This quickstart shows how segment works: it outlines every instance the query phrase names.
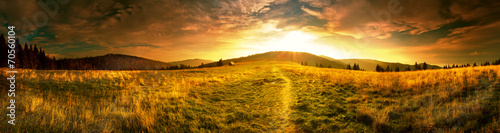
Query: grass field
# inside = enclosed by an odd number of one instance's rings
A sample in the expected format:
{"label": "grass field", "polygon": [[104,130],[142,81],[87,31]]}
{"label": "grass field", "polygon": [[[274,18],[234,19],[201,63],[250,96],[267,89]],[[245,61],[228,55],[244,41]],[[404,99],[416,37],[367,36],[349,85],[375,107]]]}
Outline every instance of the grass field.
{"label": "grass field", "polygon": [[[74,71],[52,70],[18,70],[16,97],[16,126],[7,125],[8,117],[0,117],[0,132],[457,132],[461,131],[500,132],[500,66],[471,67],[467,68],[391,73],[382,73],[311,67],[289,62],[252,62],[223,67],[168,71]],[[9,106],[6,90],[8,86],[6,78],[6,69],[1,69],[1,107],[8,111],[5,107]]]}

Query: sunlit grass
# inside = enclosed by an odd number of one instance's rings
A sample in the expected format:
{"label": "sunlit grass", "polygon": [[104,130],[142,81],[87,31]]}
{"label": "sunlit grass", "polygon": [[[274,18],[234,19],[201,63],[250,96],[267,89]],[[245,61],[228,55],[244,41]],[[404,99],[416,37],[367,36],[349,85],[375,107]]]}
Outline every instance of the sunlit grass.
{"label": "sunlit grass", "polygon": [[[310,67],[287,62],[256,62],[224,67],[168,71],[105,71],[19,70],[16,76],[18,81],[16,93],[16,126],[6,125],[8,117],[0,117],[1,124],[0,130],[8,132],[134,132],[280,132],[404,132],[410,131],[421,132],[433,131],[438,132],[477,131],[492,132],[499,131],[500,95],[499,66],[474,67],[454,69],[391,73],[382,73]],[[1,78],[6,78],[6,69],[1,69]],[[9,104],[7,100],[3,100],[0,105],[5,108]],[[6,94],[2,93],[2,99],[7,99]],[[8,86],[3,81],[2,86]]]}
{"label": "sunlit grass", "polygon": [[[293,64],[281,64],[282,69],[288,71],[289,76],[295,81],[294,88],[303,88],[296,92],[297,97],[304,97],[294,106],[310,105],[307,111],[297,111],[295,120],[307,131],[319,132],[326,126],[331,131],[347,131],[351,130],[364,131],[397,132],[415,131],[419,132],[438,131],[450,132],[463,131],[480,131],[491,132],[498,131],[499,125],[497,121],[500,109],[499,104],[500,89],[499,76],[500,66],[472,67],[447,70],[434,70],[424,71],[388,73],[367,72],[297,66]],[[314,119],[326,117],[330,119],[315,123]],[[304,114],[302,112],[310,112],[313,116]]]}

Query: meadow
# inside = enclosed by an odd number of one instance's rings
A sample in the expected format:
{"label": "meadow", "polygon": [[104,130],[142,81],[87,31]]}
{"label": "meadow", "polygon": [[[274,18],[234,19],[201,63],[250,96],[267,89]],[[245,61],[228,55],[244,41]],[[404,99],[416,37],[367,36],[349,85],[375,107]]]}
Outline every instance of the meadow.
{"label": "meadow", "polygon": [[[0,132],[472,132],[500,132],[500,66],[486,66],[451,69],[403,72],[388,72],[384,73],[313,67],[290,62],[248,62],[230,66],[177,70],[146,71],[66,70],[41,70],[19,69],[17,74],[16,107],[16,126],[7,125],[8,117],[0,117]],[[4,80],[1,84],[0,107],[9,106],[6,90],[8,81]],[[6,79],[6,69],[1,69],[0,78]]]}

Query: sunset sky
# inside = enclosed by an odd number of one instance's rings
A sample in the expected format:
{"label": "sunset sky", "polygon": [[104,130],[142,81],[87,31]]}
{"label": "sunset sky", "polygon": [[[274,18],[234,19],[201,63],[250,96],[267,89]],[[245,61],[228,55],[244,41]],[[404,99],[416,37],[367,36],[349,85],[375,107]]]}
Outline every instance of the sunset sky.
{"label": "sunset sky", "polygon": [[232,58],[270,51],[301,51],[340,59],[351,58],[363,58],[412,64],[417,61],[440,65],[458,63],[468,63],[490,61],[500,58],[500,2],[496,0],[370,0],[204,0],[139,0],[84,0],[40,0],[47,3],[38,3],[38,0],[1,0],[0,5],[0,31],[6,35],[8,25],[14,25],[19,36],[24,35],[24,41],[41,46],[49,54],[58,58],[67,58],[103,55],[109,53],[118,53],[138,56],[167,62],[195,58],[215,60]]}

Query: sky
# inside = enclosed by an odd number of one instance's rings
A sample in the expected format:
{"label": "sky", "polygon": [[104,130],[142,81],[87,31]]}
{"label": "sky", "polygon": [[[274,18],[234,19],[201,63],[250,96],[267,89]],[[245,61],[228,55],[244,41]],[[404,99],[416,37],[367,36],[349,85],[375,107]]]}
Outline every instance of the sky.
{"label": "sky", "polygon": [[492,61],[500,58],[500,4],[497,0],[326,0],[142,0],[87,0],[83,1],[71,0],[0,0],[0,32],[6,34],[8,26],[16,26],[16,32],[22,43],[36,44],[44,49],[49,55],[58,58],[71,58],[104,55],[109,53],[133,55],[166,62],[196,58],[213,60],[233,58],[271,51],[298,51],[327,56],[338,59],[357,58],[374,59],[383,61],[404,63],[425,62],[438,65],[457,64]]}

